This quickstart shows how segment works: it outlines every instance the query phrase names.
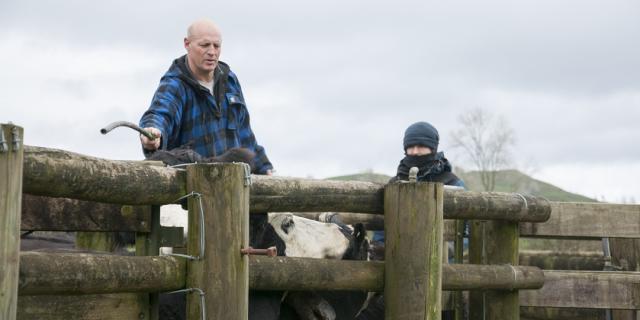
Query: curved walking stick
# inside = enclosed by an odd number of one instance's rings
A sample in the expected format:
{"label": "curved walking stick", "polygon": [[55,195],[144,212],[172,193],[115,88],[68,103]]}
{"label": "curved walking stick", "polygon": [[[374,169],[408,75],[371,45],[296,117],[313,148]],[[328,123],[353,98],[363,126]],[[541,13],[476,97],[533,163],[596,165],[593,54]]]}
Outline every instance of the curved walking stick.
{"label": "curved walking stick", "polygon": [[125,121],[118,121],[110,124],[101,129],[100,130],[100,131],[103,135],[118,127],[128,127],[137,131],[141,134],[151,140],[156,140],[157,136],[143,129],[137,125],[133,123]]}

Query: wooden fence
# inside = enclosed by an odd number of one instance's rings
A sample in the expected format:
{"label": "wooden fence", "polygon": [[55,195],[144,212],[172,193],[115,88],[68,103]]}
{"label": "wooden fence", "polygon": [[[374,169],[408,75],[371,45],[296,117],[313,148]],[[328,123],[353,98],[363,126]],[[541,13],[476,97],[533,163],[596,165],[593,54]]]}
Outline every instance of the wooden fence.
{"label": "wooden fence", "polygon": [[[239,164],[192,165],[182,170],[134,162],[103,160],[58,150],[17,145],[0,154],[0,172],[7,182],[0,185],[1,235],[0,267],[4,276],[0,281],[0,311],[3,319],[47,319],[78,318],[83,319],[154,318],[155,292],[188,289],[188,318],[200,319],[205,305],[207,319],[246,319],[248,289],[309,290],[352,290],[385,291],[386,319],[440,319],[442,290],[471,290],[471,316],[487,319],[519,319],[521,306],[580,307],[589,302],[591,307],[637,309],[636,273],[544,271],[534,267],[518,266],[518,236],[549,236],[554,232],[577,237],[587,237],[584,224],[562,228],[585,208],[575,204],[550,203],[544,199],[516,194],[451,191],[433,183],[396,183],[385,187],[371,183],[325,181],[247,175],[246,166]],[[343,261],[280,257],[274,258],[241,255],[240,250],[248,245],[248,213],[280,211],[313,212],[328,211],[384,214],[383,224],[387,233],[385,261]],[[23,230],[134,231],[138,233],[136,257],[106,255],[17,252],[21,217]],[[159,224],[158,205],[170,203],[189,194],[189,226],[187,253],[192,259],[169,256],[156,257],[160,243],[171,244],[176,231],[163,230]],[[470,248],[470,264],[442,264],[443,219],[465,219],[473,221]],[[561,292],[569,293],[581,286],[592,286],[590,297],[575,296],[574,301],[552,300],[546,297]],[[601,292],[611,292],[621,297],[614,306],[610,300],[594,303]],[[21,129],[12,125],[2,125],[4,136],[22,137]],[[627,237],[638,237],[628,224],[616,232]],[[72,210],[84,206],[101,206],[103,211]],[[634,215],[625,208],[621,214],[630,225]],[[22,191],[33,199],[21,209]],[[612,236],[605,227],[597,234]],[[598,207],[608,213],[612,207]],[[545,231],[558,227],[562,231]]]}

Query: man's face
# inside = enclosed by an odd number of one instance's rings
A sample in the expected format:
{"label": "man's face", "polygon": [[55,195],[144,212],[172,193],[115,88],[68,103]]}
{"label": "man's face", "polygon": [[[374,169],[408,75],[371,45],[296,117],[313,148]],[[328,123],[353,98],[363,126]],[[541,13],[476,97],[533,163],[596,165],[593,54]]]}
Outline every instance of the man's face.
{"label": "man's face", "polygon": [[427,155],[432,153],[431,149],[428,147],[417,145],[413,145],[415,146],[411,146],[406,149],[406,155],[411,156],[420,156]]}
{"label": "man's face", "polygon": [[207,74],[213,72],[218,65],[218,61],[221,51],[221,36],[219,32],[213,30],[209,30],[193,35],[189,38],[185,38],[184,43],[187,53],[189,59],[196,70],[191,70],[194,72],[200,74]]}

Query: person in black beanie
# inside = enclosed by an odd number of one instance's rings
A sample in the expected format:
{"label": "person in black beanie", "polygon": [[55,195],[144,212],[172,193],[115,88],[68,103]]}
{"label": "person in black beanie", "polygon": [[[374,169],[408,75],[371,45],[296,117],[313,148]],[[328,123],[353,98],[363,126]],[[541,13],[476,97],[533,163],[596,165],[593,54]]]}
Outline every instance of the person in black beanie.
{"label": "person in black beanie", "polygon": [[[413,167],[418,167],[417,181],[421,181],[440,182],[447,185],[465,188],[464,182],[452,172],[452,166],[445,157],[443,152],[438,152],[439,134],[436,128],[432,125],[426,122],[416,122],[408,127],[405,131],[403,142],[403,147],[405,151],[405,157],[401,160],[397,170],[396,176],[390,179],[389,183],[409,180],[409,170]],[[375,231],[372,239],[374,244],[372,247],[375,248],[377,243],[384,243],[384,231]],[[379,253],[373,252],[374,259],[382,259]]]}
{"label": "person in black beanie", "polygon": [[[401,160],[397,170],[396,176],[390,179],[389,183],[401,181],[409,180],[409,170],[413,167],[418,167],[417,181],[440,182],[447,185],[465,188],[464,182],[452,172],[452,166],[444,156],[444,152],[438,152],[439,136],[437,129],[429,123],[425,122],[418,122],[409,126],[405,131],[403,142],[403,146],[405,153],[405,157]],[[377,294],[372,297],[371,303],[356,317],[357,320],[364,319],[375,319],[383,317],[384,311],[384,299],[383,294]],[[375,231],[370,246],[372,260],[384,260],[384,231]],[[441,317],[444,320],[454,319],[454,313],[450,310],[443,310]]]}
{"label": "person in black beanie", "polygon": [[423,181],[440,182],[446,185],[456,186],[464,188],[464,182],[454,174],[452,172],[452,166],[444,156],[444,152],[438,152],[439,136],[437,129],[427,122],[417,122],[408,127],[405,132],[403,141],[403,145],[405,152],[405,157],[401,160],[397,170],[397,174],[390,182],[402,180],[408,180],[409,171],[411,167],[416,167],[419,169],[417,177],[417,181]]}

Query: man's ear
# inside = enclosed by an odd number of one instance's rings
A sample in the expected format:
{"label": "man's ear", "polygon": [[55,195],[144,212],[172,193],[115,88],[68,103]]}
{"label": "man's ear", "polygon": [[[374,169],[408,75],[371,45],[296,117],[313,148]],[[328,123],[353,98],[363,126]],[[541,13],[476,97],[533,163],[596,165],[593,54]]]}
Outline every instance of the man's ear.
{"label": "man's ear", "polygon": [[187,51],[189,50],[188,47],[190,43],[190,41],[186,36],[183,41],[184,42],[184,46]]}

